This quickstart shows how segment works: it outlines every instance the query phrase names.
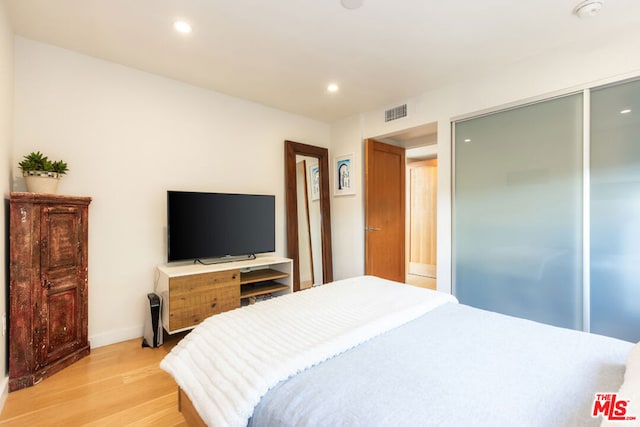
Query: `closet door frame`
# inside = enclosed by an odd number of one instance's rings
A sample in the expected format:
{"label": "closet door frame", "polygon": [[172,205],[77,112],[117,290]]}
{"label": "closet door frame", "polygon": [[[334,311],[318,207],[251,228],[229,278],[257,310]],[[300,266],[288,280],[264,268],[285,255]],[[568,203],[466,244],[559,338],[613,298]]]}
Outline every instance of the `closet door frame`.
{"label": "closet door frame", "polygon": [[582,266],[582,331],[591,332],[591,173],[591,90],[602,89],[607,86],[623,84],[640,79],[640,75],[628,75],[605,79],[586,85],[582,85],[502,105],[479,111],[450,118],[451,134],[451,288],[453,294],[457,294],[456,271],[456,250],[455,245],[456,239],[456,205],[456,123],[511,109],[523,107],[534,103],[547,101],[557,98],[581,93],[583,98],[582,125]]}

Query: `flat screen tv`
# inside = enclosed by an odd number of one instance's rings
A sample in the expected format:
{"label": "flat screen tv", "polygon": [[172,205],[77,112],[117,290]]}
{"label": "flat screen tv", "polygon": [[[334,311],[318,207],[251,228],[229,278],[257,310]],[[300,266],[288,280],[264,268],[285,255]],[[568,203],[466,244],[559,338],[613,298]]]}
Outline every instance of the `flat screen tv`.
{"label": "flat screen tv", "polygon": [[199,260],[210,258],[219,258],[231,256],[251,256],[257,253],[275,252],[275,195],[234,194],[176,191],[167,191],[167,202],[168,261]]}

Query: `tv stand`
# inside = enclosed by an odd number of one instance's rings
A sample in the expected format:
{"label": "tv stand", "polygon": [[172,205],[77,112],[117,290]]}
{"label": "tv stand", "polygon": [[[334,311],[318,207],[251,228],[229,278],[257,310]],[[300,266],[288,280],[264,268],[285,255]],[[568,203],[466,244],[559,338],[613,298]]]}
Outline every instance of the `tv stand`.
{"label": "tv stand", "polygon": [[259,256],[254,259],[208,264],[177,263],[158,266],[158,280],[156,291],[162,298],[162,324],[167,333],[171,334],[191,329],[208,317],[252,303],[265,296],[277,296],[292,292],[293,280],[293,261],[287,258],[272,256]]}

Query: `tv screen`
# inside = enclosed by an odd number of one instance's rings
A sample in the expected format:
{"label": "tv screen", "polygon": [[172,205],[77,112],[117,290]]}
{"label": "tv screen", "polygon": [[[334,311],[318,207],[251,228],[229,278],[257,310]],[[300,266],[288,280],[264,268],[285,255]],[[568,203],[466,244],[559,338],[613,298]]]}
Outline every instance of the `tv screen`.
{"label": "tv screen", "polygon": [[168,261],[192,260],[230,256],[250,255],[275,251],[275,195],[234,194],[175,191],[167,191],[167,202]]}

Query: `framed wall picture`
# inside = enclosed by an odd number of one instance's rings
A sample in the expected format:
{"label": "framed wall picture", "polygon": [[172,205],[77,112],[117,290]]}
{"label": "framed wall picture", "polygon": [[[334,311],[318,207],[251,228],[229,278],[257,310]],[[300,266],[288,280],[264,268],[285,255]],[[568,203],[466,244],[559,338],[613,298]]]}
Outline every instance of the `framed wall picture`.
{"label": "framed wall picture", "polygon": [[355,175],[353,154],[349,154],[335,157],[334,166],[334,196],[352,195],[355,194]]}

